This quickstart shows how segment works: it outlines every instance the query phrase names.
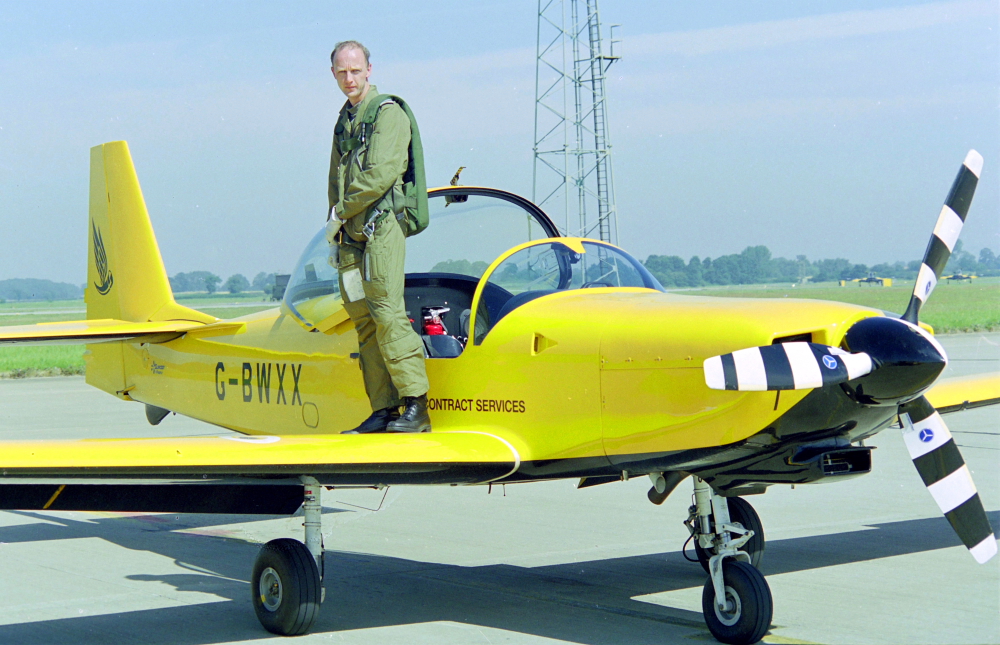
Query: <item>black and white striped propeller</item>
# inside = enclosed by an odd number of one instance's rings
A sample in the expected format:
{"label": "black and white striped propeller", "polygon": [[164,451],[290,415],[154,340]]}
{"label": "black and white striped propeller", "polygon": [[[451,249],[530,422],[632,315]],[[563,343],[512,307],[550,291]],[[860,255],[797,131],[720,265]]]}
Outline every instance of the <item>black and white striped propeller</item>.
{"label": "black and white striped propeller", "polygon": [[899,414],[903,429],[903,437],[909,454],[923,482],[962,542],[979,564],[985,563],[997,553],[997,544],[985,510],[967,466],[947,427],[939,414],[924,396],[899,407]]}
{"label": "black and white striped propeller", "polygon": [[704,360],[705,383],[714,390],[766,391],[810,389],[849,382],[854,397],[863,404],[878,405],[897,404],[906,447],[923,482],[965,546],[979,563],[985,563],[997,553],[996,539],[968,469],[961,454],[941,416],[923,396],[947,365],[947,356],[939,343],[918,325],[919,310],[931,294],[948,261],[963,226],[983,167],[983,158],[975,150],[969,151],[940,213],[925,254],[907,310],[901,318],[871,317],[854,324],[844,338],[848,350],[805,342],[784,343],[743,349]]}
{"label": "black and white striped propeller", "polygon": [[983,158],[976,150],[970,150],[967,155],[941,210],[923,259],[909,304],[901,318],[916,325],[920,308],[925,303],[939,280],[957,241],[963,226],[976,189],[983,165]]}
{"label": "black and white striped propeller", "polygon": [[725,355],[712,357],[704,361],[705,382],[711,389],[745,391],[768,391],[809,389],[842,383],[865,375],[871,372],[874,366],[870,356],[864,353],[849,353],[837,348],[809,342],[788,342],[739,350]]}

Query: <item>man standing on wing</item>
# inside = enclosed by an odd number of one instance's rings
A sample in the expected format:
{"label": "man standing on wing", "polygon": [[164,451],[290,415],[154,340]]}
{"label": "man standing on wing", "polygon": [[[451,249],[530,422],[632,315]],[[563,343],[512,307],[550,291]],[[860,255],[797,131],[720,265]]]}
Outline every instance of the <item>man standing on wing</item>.
{"label": "man standing on wing", "polygon": [[331,55],[332,71],[342,92],[348,99],[340,113],[333,141],[328,192],[330,209],[327,236],[339,272],[340,288],[346,310],[354,323],[358,335],[360,359],[365,387],[374,413],[346,435],[377,432],[430,432],[426,395],[429,388],[425,367],[422,341],[412,327],[403,302],[405,238],[396,216],[403,201],[403,174],[408,168],[410,136],[410,119],[397,104],[386,100],[379,108],[373,126],[361,123],[367,107],[380,93],[368,81],[371,71],[368,50],[356,40],[338,43]]}

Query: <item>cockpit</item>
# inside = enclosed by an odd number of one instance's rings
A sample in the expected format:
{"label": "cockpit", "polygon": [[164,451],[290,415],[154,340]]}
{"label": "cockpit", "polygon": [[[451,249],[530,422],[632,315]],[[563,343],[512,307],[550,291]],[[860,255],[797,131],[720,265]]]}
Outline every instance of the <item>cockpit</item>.
{"label": "cockpit", "polygon": [[[407,240],[405,305],[415,330],[423,338],[428,358],[449,358],[459,356],[467,344],[480,344],[494,326],[516,309],[532,301],[562,291],[582,289],[628,287],[663,290],[654,277],[634,258],[610,244],[577,238],[563,238],[547,215],[531,202],[511,193],[487,188],[459,187],[430,190],[430,226],[428,230]],[[313,328],[342,309],[337,270],[328,263],[329,249],[322,228],[311,240],[291,276],[283,301],[289,312],[308,328]]]}

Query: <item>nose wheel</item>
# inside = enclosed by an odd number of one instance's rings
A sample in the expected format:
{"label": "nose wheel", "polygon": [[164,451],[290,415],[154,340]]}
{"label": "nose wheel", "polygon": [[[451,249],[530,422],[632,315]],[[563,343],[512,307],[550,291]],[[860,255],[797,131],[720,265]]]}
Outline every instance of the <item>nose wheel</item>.
{"label": "nose wheel", "polygon": [[713,636],[722,643],[740,645],[759,642],[764,636],[769,628],[773,612],[772,596],[763,575],[754,567],[747,563],[734,560],[727,560],[722,563],[722,576],[724,583],[724,604],[720,605],[716,600],[716,593],[712,577],[704,585],[702,600],[703,612],[706,623]]}
{"label": "nose wheel", "polygon": [[736,645],[749,645],[762,639],[770,626],[773,613],[772,595],[765,578],[754,565],[759,563],[763,553],[764,541],[759,518],[750,505],[741,499],[720,497],[702,478],[694,477],[694,502],[686,525],[695,540],[699,558],[709,575],[703,591],[702,605],[705,621],[711,633],[720,642]]}
{"label": "nose wheel", "polygon": [[323,554],[321,519],[320,487],[315,479],[304,477],[305,544],[289,537],[270,541],[261,548],[254,564],[251,577],[251,593],[254,610],[262,626],[270,632],[285,636],[301,635],[307,633],[318,616],[324,594],[322,586]]}

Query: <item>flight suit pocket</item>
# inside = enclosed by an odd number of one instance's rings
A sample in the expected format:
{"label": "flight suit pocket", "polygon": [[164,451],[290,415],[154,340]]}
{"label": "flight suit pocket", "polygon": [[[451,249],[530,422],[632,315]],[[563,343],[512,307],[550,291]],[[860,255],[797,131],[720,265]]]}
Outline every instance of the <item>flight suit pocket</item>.
{"label": "flight suit pocket", "polygon": [[367,243],[362,261],[362,276],[365,282],[366,291],[376,298],[387,298],[390,283],[394,281],[399,282],[403,271],[401,255],[402,250],[395,237],[398,233],[398,228],[393,217],[389,216],[381,219],[371,240]]}
{"label": "flight suit pocket", "polygon": [[378,298],[385,298],[387,294],[387,281],[388,273],[387,269],[388,259],[385,249],[369,248],[364,255],[361,267],[361,274],[367,292]]}
{"label": "flight suit pocket", "polygon": [[[383,343],[380,347],[381,352],[386,362],[395,363],[411,357],[423,355],[423,343],[419,336],[414,333],[405,333],[401,336],[393,340]],[[412,332],[412,328],[407,330]]]}
{"label": "flight suit pocket", "polygon": [[341,244],[338,248],[338,269],[341,294],[346,304],[365,300],[365,292],[363,284],[361,271],[362,267],[362,254],[361,250],[351,245]]}

